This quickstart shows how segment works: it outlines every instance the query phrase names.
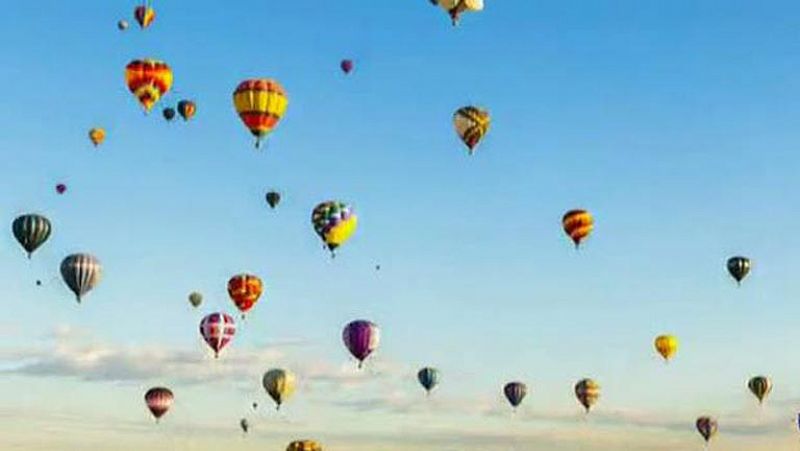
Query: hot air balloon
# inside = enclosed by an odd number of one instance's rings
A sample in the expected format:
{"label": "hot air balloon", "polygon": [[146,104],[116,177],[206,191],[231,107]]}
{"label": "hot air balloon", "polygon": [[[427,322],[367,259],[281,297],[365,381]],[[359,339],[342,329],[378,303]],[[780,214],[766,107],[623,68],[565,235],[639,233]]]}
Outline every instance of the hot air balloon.
{"label": "hot air balloon", "polygon": [[473,154],[477,147],[488,131],[491,123],[491,118],[488,111],[474,106],[467,106],[459,109],[454,113],[453,120],[455,129],[458,136],[467,147],[469,155]]}
{"label": "hot air balloon", "polygon": [[665,361],[669,361],[676,353],[678,349],[679,343],[677,337],[670,335],[661,335],[655,338],[654,344],[656,351],[663,357]]}
{"label": "hot air balloon", "polygon": [[591,379],[581,379],[575,386],[575,393],[576,397],[580,403],[585,409],[587,414],[600,398],[600,387],[596,382]]}
{"label": "hot air balloon", "polygon": [[190,304],[195,308],[199,307],[202,303],[203,301],[203,297],[201,293],[197,292],[192,292],[188,297]]}
{"label": "hot air balloon", "polygon": [[574,243],[576,248],[578,248],[584,239],[590,235],[594,226],[594,221],[592,216],[587,210],[576,209],[568,212],[563,216],[562,223],[565,233],[571,238]]}
{"label": "hot air balloon", "polygon": [[105,129],[101,128],[93,128],[89,131],[88,135],[92,143],[96,147],[103,143],[106,135]]}
{"label": "hot air balloon", "polygon": [[235,335],[236,327],[234,320],[230,315],[218,312],[210,314],[203,318],[200,324],[199,329],[201,335],[208,345],[214,352],[215,358],[219,358],[219,353],[228,345]]}
{"label": "hot air balloon", "polygon": [[772,389],[772,385],[771,381],[768,377],[764,376],[758,376],[751,378],[748,382],[748,387],[751,392],[758,400],[760,404],[763,404],[764,399],[768,396]]}
{"label": "hot air balloon", "polygon": [[528,391],[525,383],[519,382],[510,382],[505,385],[503,390],[506,398],[513,408],[516,409],[522,402],[526,396]]}
{"label": "hot air balloon", "polygon": [[57,193],[60,195],[62,195],[67,191],[67,187],[65,184],[61,183],[58,183],[55,188]]}
{"label": "hot air balloon", "polygon": [[157,421],[158,422],[163,415],[170,409],[174,401],[174,395],[170,389],[162,387],[155,387],[148,390],[145,395],[144,399],[148,408]]}
{"label": "hot air balloon", "polygon": [[128,26],[129,26],[127,21],[123,20],[119,20],[117,23],[117,26],[118,30],[123,31],[127,30]]}
{"label": "hot air balloon", "polygon": [[361,368],[365,359],[377,349],[380,339],[380,331],[377,325],[369,321],[363,320],[356,320],[346,325],[343,331],[343,340],[345,345],[351,353],[359,362],[358,367]]}
{"label": "hot air balloon", "polygon": [[742,256],[737,256],[730,258],[727,262],[727,268],[731,276],[736,280],[737,284],[741,285],[741,283],[744,279],[749,273],[751,268],[751,263],[750,259]]}
{"label": "hot air balloon", "polygon": [[341,61],[340,66],[341,70],[346,74],[348,74],[352,71],[354,67],[354,62],[349,59],[345,59]]}
{"label": "hot air balloon", "polygon": [[263,291],[263,284],[260,278],[254,275],[248,274],[240,274],[234,276],[229,279],[227,287],[230,298],[242,314],[243,319],[246,312],[253,308],[253,307],[259,299]]}
{"label": "hot air balloon", "polygon": [[437,5],[447,11],[452,20],[453,26],[457,26],[459,22],[461,14],[465,12],[477,12],[483,10],[484,7],[483,0],[431,0],[432,4]]}
{"label": "hot air balloon", "polygon": [[133,60],[126,66],[125,78],[128,89],[135,95],[146,112],[150,111],[154,104],[158,102],[161,97],[170,90],[173,82],[173,73],[169,67],[165,62],[152,59],[144,59],[142,60]]}
{"label": "hot air balloon", "polygon": [[717,420],[707,416],[702,416],[697,419],[695,424],[696,428],[707,444],[717,433],[718,431],[718,425]]}
{"label": "hot air balloon", "polygon": [[29,258],[31,258],[32,253],[47,241],[51,233],[52,227],[50,222],[46,217],[36,214],[26,214],[18,217],[12,222],[12,231],[14,236],[19,243],[25,250]]}
{"label": "hot air balloon", "polygon": [[176,113],[175,109],[171,107],[165,107],[162,112],[164,119],[168,121],[172,121],[175,117]]}
{"label": "hot air balloon", "polygon": [[314,441],[310,440],[301,440],[299,441],[294,441],[289,444],[286,451],[322,451],[322,448],[320,444]]}
{"label": "hot air balloon", "polygon": [[260,142],[275,129],[285,112],[288,104],[288,98],[283,88],[277,81],[269,79],[250,79],[240,83],[233,94],[233,101],[236,110],[244,124],[256,138],[256,147],[260,147]]}
{"label": "hot air balloon", "polygon": [[266,193],[266,201],[271,208],[273,209],[277,207],[281,200],[281,194],[275,191],[270,191]]}
{"label": "hot air balloon", "polygon": [[427,395],[439,384],[440,378],[440,373],[437,369],[430,367],[424,367],[418,371],[417,376],[418,381],[426,391]]}
{"label": "hot air balloon", "polygon": [[336,201],[326,201],[316,206],[312,213],[312,223],[315,231],[326,245],[333,255],[335,250],[352,236],[357,227],[358,218],[350,206],[344,203]]}
{"label": "hot air balloon", "polygon": [[248,421],[246,418],[242,418],[239,423],[242,430],[244,434],[247,434],[249,431],[250,426]]}
{"label": "hot air balloon", "polygon": [[253,410],[257,410],[258,406],[258,403],[257,402],[253,402],[252,404],[252,408]]}
{"label": "hot air balloon", "polygon": [[290,372],[283,369],[271,369],[264,374],[262,380],[262,384],[267,393],[276,402],[276,410],[279,410],[282,404],[294,393],[296,386],[296,377]]}
{"label": "hot air balloon", "polygon": [[134,11],[134,16],[136,20],[139,24],[142,29],[149,27],[155,19],[155,10],[146,3],[136,7]]}
{"label": "hot air balloon", "polygon": [[68,255],[61,263],[60,270],[63,279],[66,284],[75,295],[79,304],[84,296],[100,282],[102,272],[102,267],[97,258],[89,254],[83,253]]}
{"label": "hot air balloon", "polygon": [[194,117],[197,108],[195,102],[188,100],[180,100],[177,105],[177,111],[185,121],[187,121]]}

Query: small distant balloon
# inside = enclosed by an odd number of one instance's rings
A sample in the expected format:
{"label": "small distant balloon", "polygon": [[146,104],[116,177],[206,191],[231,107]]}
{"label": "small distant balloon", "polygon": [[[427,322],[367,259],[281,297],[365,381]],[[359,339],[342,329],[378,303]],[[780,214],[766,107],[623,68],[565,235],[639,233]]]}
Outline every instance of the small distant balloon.
{"label": "small distant balloon", "polygon": [[189,296],[188,298],[191,305],[195,308],[199,307],[202,303],[203,301],[203,297],[201,293],[197,292],[192,292]]}
{"label": "small distant balloon", "polygon": [[562,224],[564,232],[570,237],[577,249],[586,238],[591,234],[594,228],[594,220],[592,215],[588,211],[581,209],[574,209],[565,213],[562,219]]}
{"label": "small distant balloon", "polygon": [[40,280],[36,280],[36,285],[38,286],[42,286],[42,281]]}
{"label": "small distant balloon", "polygon": [[250,425],[247,419],[246,418],[242,418],[240,421],[240,427],[245,434],[249,433]]}
{"label": "small distant balloon", "polygon": [[117,22],[117,26],[118,30],[123,31],[127,30],[129,26],[128,22],[124,20],[120,20]]}
{"label": "small distant balloon", "polygon": [[136,7],[134,11],[134,16],[136,20],[142,29],[149,27],[155,19],[156,14],[154,9],[148,5],[144,4]]}
{"label": "small distant balloon", "polygon": [[752,378],[748,382],[748,387],[751,392],[758,400],[761,405],[764,401],[767,396],[768,396],[772,389],[772,382],[768,377],[764,376],[757,376]]}
{"label": "small distant balloon", "polygon": [[514,382],[510,382],[505,385],[503,391],[506,398],[512,407],[515,409],[520,405],[526,396],[528,391],[526,384],[516,381]]}
{"label": "small distant balloon", "polygon": [[175,117],[176,116],[176,112],[174,108],[170,107],[165,107],[162,112],[164,119],[168,121],[172,121]]}
{"label": "small distant balloon", "polygon": [[474,106],[465,106],[457,110],[453,116],[453,125],[458,136],[467,148],[469,155],[473,155],[477,147],[488,132],[491,124],[491,118],[490,114],[487,110]]}
{"label": "small distant balloon", "polygon": [[727,268],[731,276],[736,280],[737,284],[741,285],[741,283],[747,276],[750,272],[751,268],[751,262],[749,258],[741,256],[735,256],[730,258],[727,262]]}
{"label": "small distant balloon", "polygon": [[106,133],[104,129],[99,127],[90,129],[88,135],[92,144],[96,147],[102,144],[106,137]]}
{"label": "small distant balloon", "polygon": [[376,271],[380,271],[381,269],[381,265],[379,264],[377,265],[375,265],[375,269]]}
{"label": "small distant balloon", "polygon": [[156,420],[157,423],[163,415],[170,409],[174,401],[174,397],[173,393],[170,389],[163,387],[154,387],[147,391],[144,397],[145,402],[149,410]]}
{"label": "small distant balloon", "polygon": [[281,195],[279,192],[275,191],[270,191],[266,193],[266,201],[269,206],[273,209],[277,207],[279,204],[281,200]]}
{"label": "small distant balloon", "polygon": [[354,62],[349,59],[345,59],[341,61],[340,66],[341,70],[346,74],[349,74],[354,68]]}
{"label": "small distant balloon", "polygon": [[677,337],[670,335],[661,335],[656,338],[654,342],[654,346],[656,350],[662,357],[665,361],[669,361],[677,352],[679,344]]}
{"label": "small distant balloon", "polygon": [[257,410],[258,406],[258,403],[257,402],[253,402],[252,404],[252,408],[253,410]]}
{"label": "small distant balloon", "polygon": [[716,419],[707,416],[703,416],[698,418],[695,423],[698,433],[702,436],[706,443],[707,443],[717,434],[718,430],[718,424]]}
{"label": "small distant balloon", "polygon": [[424,367],[418,371],[417,378],[419,382],[428,394],[439,384],[440,378],[440,373],[438,369],[430,367]]}
{"label": "small distant balloon", "polygon": [[197,109],[195,102],[188,100],[180,100],[177,105],[177,110],[179,114],[180,114],[184,121],[188,121],[195,116]]}
{"label": "small distant balloon", "polygon": [[296,386],[296,377],[289,371],[282,369],[271,369],[264,374],[262,378],[262,385],[266,392],[274,401],[276,405],[276,409],[280,409],[281,405],[294,393]]}
{"label": "small distant balloon", "polygon": [[65,184],[61,183],[59,184],[57,184],[55,188],[57,193],[60,195],[64,194],[67,190],[67,186]]}
{"label": "small distant balloon", "polygon": [[380,340],[380,331],[377,325],[369,321],[363,320],[356,320],[346,325],[343,331],[343,340],[345,345],[350,352],[358,361],[358,367],[361,368],[365,359],[371,355],[378,347]]}
{"label": "small distant balloon", "polygon": [[599,399],[600,395],[600,386],[594,380],[586,378],[579,381],[574,388],[576,397],[587,413],[589,412]]}

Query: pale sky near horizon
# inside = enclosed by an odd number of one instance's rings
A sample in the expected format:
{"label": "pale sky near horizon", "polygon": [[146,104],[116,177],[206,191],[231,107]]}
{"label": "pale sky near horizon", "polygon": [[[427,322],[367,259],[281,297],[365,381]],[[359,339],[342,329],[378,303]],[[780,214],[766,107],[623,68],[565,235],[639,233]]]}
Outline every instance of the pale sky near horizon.
{"label": "pale sky near horizon", "polygon": [[[156,2],[157,20],[143,32],[130,17],[136,1],[43,1],[5,4],[0,20],[2,66],[0,212],[9,232],[0,236],[0,331],[0,448],[21,451],[283,449],[292,438],[316,438],[329,450],[513,451],[699,450],[703,445],[692,424],[699,414],[719,416],[720,433],[712,449],[759,451],[797,450],[800,388],[798,277],[797,192],[800,92],[800,4],[786,0],[567,1],[487,0],[485,12],[465,15],[458,29],[426,0],[305,2],[267,0]],[[234,313],[225,288],[229,275],[250,270],[265,279],[266,293],[218,361],[213,360],[196,331],[203,314],[219,310]],[[261,152],[232,109],[231,93],[241,79],[266,76],[280,80],[290,97],[286,116]],[[166,60],[175,72],[175,87],[147,117],[123,84],[126,62],[143,56]],[[323,249],[308,220],[314,204],[330,198],[350,202],[359,214],[359,230],[332,261]],[[77,250],[95,253],[105,267],[103,282],[78,306],[59,278],[60,259]],[[382,347],[359,373],[341,343],[341,326],[362,317],[381,325]],[[472,103],[492,111],[492,129],[474,156],[468,157],[451,128],[452,111]],[[9,230],[13,218],[27,212],[43,213],[53,221],[53,236],[28,262]],[[289,367],[299,376],[300,389],[278,414],[260,387],[260,375],[271,367]],[[561,214],[577,206],[593,211],[597,229],[578,253],[560,230]],[[177,404],[156,427],[141,398],[153,384],[173,387]],[[590,376],[602,384],[602,399],[586,422],[572,393],[573,383]],[[198,114],[191,122],[165,123],[159,109],[186,97],[197,100]],[[653,336],[674,332],[682,341],[677,359],[665,366],[652,349]],[[726,274],[725,260],[736,253],[753,258],[753,272],[740,289]],[[428,401],[415,381],[416,369],[427,364],[441,368],[443,383]],[[510,380],[524,380],[532,391],[513,417],[500,391]],[[771,377],[775,388],[761,409],[746,389],[747,379],[760,373]],[[99,149],[92,148],[85,133],[93,126],[105,126],[109,136]],[[262,199],[267,189],[280,189],[285,199],[273,212]],[[205,305],[194,312],[185,298],[192,289],[205,293]],[[245,439],[237,428],[240,417],[250,417],[254,429]],[[355,72],[345,77],[338,68],[342,57],[355,60]],[[115,28],[122,17],[132,24],[124,33]],[[64,182],[69,191],[58,197],[53,186]]]}

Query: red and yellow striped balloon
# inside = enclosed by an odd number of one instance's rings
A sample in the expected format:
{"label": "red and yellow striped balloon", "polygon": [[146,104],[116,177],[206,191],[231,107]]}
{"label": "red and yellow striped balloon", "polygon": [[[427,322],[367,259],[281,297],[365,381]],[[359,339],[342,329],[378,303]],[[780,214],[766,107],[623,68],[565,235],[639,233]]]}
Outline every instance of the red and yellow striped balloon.
{"label": "red and yellow striped balloon", "polygon": [[302,440],[298,441],[295,441],[289,444],[286,451],[322,451],[322,446],[318,443],[312,440]]}
{"label": "red and yellow striped balloon", "polygon": [[562,223],[564,231],[573,241],[576,247],[579,247],[582,241],[590,235],[594,227],[594,220],[591,214],[587,210],[576,209],[568,212],[563,216]]}
{"label": "red and yellow striped balloon", "polygon": [[165,93],[169,91],[173,83],[173,73],[169,67],[165,62],[152,59],[133,60],[126,66],[125,78],[128,89],[135,95],[140,103],[144,107],[145,112],[149,112],[152,108]]}
{"label": "red and yellow striped balloon", "polygon": [[283,88],[277,81],[270,79],[250,79],[240,83],[233,94],[234,107],[245,125],[256,138],[256,147],[259,147],[261,140],[274,130],[283,116],[288,105],[288,98]]}

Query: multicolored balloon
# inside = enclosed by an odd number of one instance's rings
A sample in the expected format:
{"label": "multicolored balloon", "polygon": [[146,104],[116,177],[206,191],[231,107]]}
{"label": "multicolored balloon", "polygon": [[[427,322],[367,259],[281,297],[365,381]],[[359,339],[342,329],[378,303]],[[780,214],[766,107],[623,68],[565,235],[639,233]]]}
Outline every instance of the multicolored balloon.
{"label": "multicolored balloon", "polygon": [[311,220],[315,231],[334,256],[334,251],[351,237],[356,230],[358,221],[357,216],[351,207],[343,202],[333,201],[326,201],[316,206],[313,211]]}
{"label": "multicolored balloon", "polygon": [[748,387],[751,392],[758,400],[761,405],[764,401],[767,396],[768,396],[772,389],[772,382],[768,377],[764,376],[757,376],[752,378],[748,382]]}
{"label": "multicolored balloon", "polygon": [[461,14],[465,12],[477,12],[483,10],[484,8],[483,0],[431,0],[432,4],[437,5],[446,10],[451,18],[453,26],[457,26],[459,22]]}
{"label": "multicolored balloon", "polygon": [[256,147],[260,147],[260,142],[275,129],[283,116],[288,105],[288,98],[283,88],[277,81],[270,79],[250,79],[240,83],[233,94],[233,100],[236,111],[245,125],[256,138]]}
{"label": "multicolored balloon", "polygon": [[473,154],[477,147],[489,130],[491,122],[491,118],[488,111],[474,106],[467,106],[459,109],[454,113],[453,120],[454,126],[457,134],[464,144],[467,146],[469,155]]}
{"label": "multicolored balloon", "polygon": [[230,278],[227,285],[228,294],[233,302],[242,314],[242,319],[248,311],[252,309],[259,299],[263,292],[263,281],[258,277],[251,274],[239,274]]}
{"label": "multicolored balloon", "polygon": [[587,413],[589,412],[599,399],[600,395],[600,386],[594,380],[586,378],[579,381],[575,386],[575,393],[576,397]]}
{"label": "multicolored balloon", "polygon": [[343,331],[343,340],[345,345],[350,352],[358,361],[358,367],[362,368],[364,360],[371,355],[378,347],[380,340],[380,331],[377,325],[367,320],[356,320],[346,325]]}
{"label": "multicolored balloon", "polygon": [[236,332],[236,326],[233,317],[224,313],[217,312],[210,314],[203,318],[199,326],[200,334],[211,349],[213,350],[215,358],[219,358],[219,353],[231,342]]}
{"label": "multicolored balloon", "polygon": [[262,380],[262,384],[268,395],[273,399],[276,404],[276,410],[279,410],[281,406],[294,392],[296,388],[296,377],[290,372],[283,369],[271,369],[264,374]]}
{"label": "multicolored balloon", "polygon": [[286,449],[286,451],[322,451],[322,446],[315,441],[311,440],[300,440],[291,442]]}
{"label": "multicolored balloon", "polygon": [[438,369],[430,367],[424,367],[418,371],[417,376],[419,382],[425,390],[428,396],[434,388],[439,384],[440,380],[440,373]]}
{"label": "multicolored balloon", "polygon": [[95,147],[99,146],[105,140],[106,134],[105,130],[102,128],[93,128],[89,131],[88,135],[91,141]]}
{"label": "multicolored balloon", "polygon": [[158,422],[163,415],[166,414],[171,407],[174,401],[174,397],[173,393],[170,389],[163,387],[154,387],[147,391],[144,396],[145,403],[157,422]]}
{"label": "multicolored balloon", "polygon": [[751,268],[751,262],[749,258],[741,256],[734,256],[727,261],[727,268],[731,276],[736,280],[737,284],[741,285],[741,283],[747,276],[750,272]]}
{"label": "multicolored balloon", "polygon": [[522,402],[526,396],[528,391],[526,384],[517,381],[515,382],[510,382],[505,385],[503,391],[506,398],[513,408],[516,409]]}
{"label": "multicolored balloon", "polygon": [[127,65],[125,75],[126,84],[131,93],[134,94],[146,112],[149,112],[162,96],[168,92],[172,86],[173,82],[173,74],[170,68],[165,62],[152,59],[144,59],[142,60],[133,60]]}
{"label": "multicolored balloon", "polygon": [[679,345],[677,337],[670,335],[661,335],[656,338],[654,342],[654,346],[657,352],[662,356],[665,361],[669,361],[677,352]]}
{"label": "multicolored balloon", "polygon": [[190,303],[194,308],[198,308],[202,303],[203,301],[203,297],[201,293],[197,292],[192,292],[188,297],[188,299]]}
{"label": "multicolored balloon", "polygon": [[188,100],[180,100],[177,105],[177,111],[186,122],[195,116],[197,108],[195,102]]}
{"label": "multicolored balloon", "polygon": [[149,27],[155,19],[155,10],[146,3],[145,4],[138,6],[134,9],[134,16],[136,20],[142,29]]}
{"label": "multicolored balloon", "polygon": [[71,291],[75,294],[77,302],[81,302],[82,298],[100,282],[102,274],[102,266],[97,258],[89,254],[83,253],[68,255],[62,262],[60,266],[60,271],[64,281]]}
{"label": "multicolored balloon", "polygon": [[702,416],[697,419],[695,424],[696,428],[707,444],[717,433],[718,431],[718,423],[716,419],[706,416]]}
{"label": "multicolored balloon", "polygon": [[51,234],[52,227],[51,223],[46,217],[36,214],[27,214],[17,217],[12,224],[12,231],[15,238],[27,253],[29,259],[36,250],[47,241]]}
{"label": "multicolored balloon", "polygon": [[277,207],[281,200],[281,195],[279,192],[273,191],[268,191],[265,196],[267,204],[273,209]]}
{"label": "multicolored balloon", "polygon": [[562,225],[565,232],[572,240],[577,248],[579,247],[583,240],[589,236],[593,230],[594,226],[594,221],[593,217],[588,211],[580,209],[576,209],[567,212],[562,219]]}
{"label": "multicolored balloon", "polygon": [[341,70],[346,74],[348,74],[352,71],[354,67],[354,62],[349,59],[345,59],[341,61],[340,66]]}

